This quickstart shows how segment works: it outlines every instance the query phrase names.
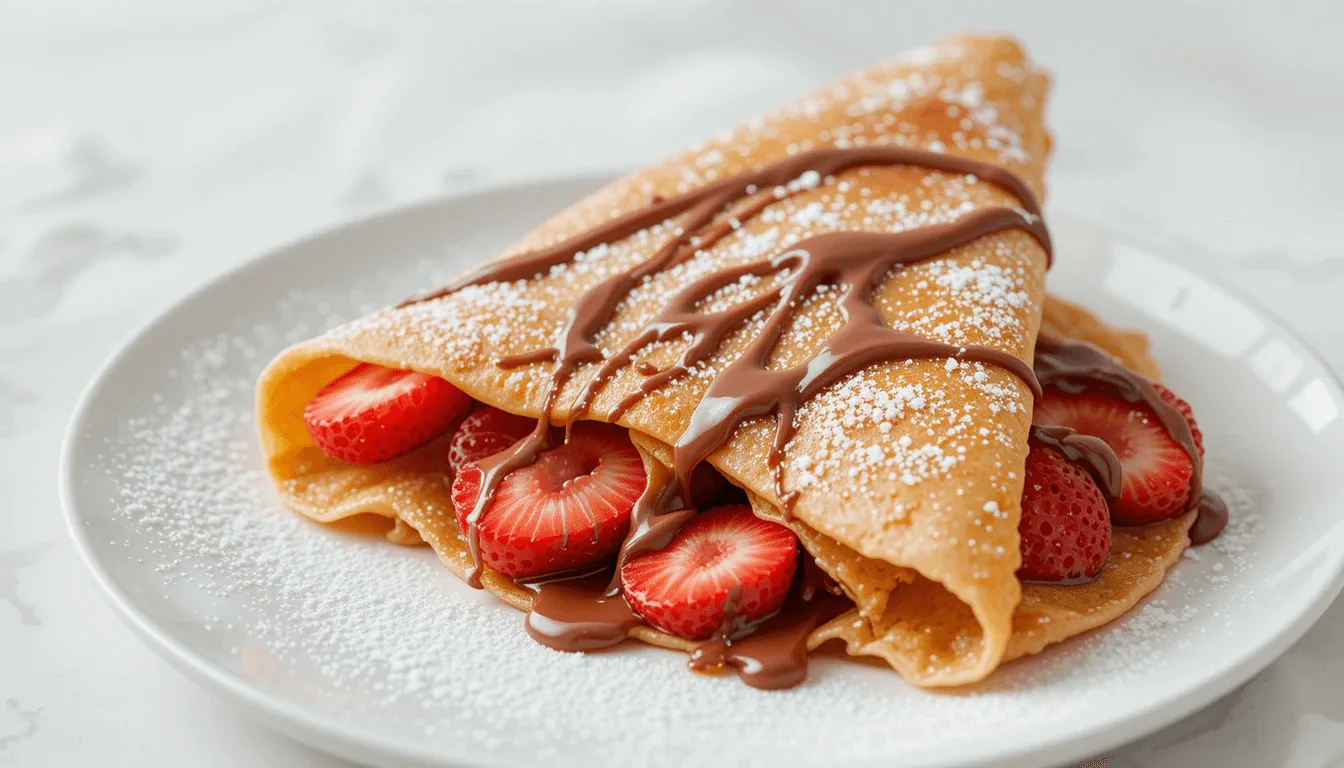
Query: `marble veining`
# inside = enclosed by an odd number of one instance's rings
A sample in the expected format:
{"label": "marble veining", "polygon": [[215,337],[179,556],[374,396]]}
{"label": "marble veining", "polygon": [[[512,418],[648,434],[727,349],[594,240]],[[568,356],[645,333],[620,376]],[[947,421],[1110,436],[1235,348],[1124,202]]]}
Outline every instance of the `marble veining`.
{"label": "marble veining", "polygon": [[101,195],[109,194],[134,184],[144,171],[133,163],[121,157],[93,137],[85,137],[67,142],[64,152],[68,181],[63,185],[20,203],[18,209],[23,212],[33,212],[76,204]]}
{"label": "marble veining", "polygon": [[21,258],[17,273],[0,281],[0,323],[19,321],[48,311],[58,302],[71,283],[94,265],[120,258],[149,261],[163,258],[173,251],[177,239],[170,235],[147,234],[109,230],[89,222],[73,222],[56,227],[38,239]]}
{"label": "marble veining", "polygon": [[13,698],[7,698],[0,713],[4,717],[0,718],[0,759],[5,758],[7,753],[22,742],[35,736],[39,729],[38,715],[40,710],[26,708]]}
{"label": "marble veining", "polygon": [[0,550],[0,603],[8,603],[17,614],[20,623],[36,627],[42,623],[37,606],[22,597],[19,592],[20,574],[23,570],[36,563],[41,555],[55,546],[56,541],[49,541],[9,550]]}

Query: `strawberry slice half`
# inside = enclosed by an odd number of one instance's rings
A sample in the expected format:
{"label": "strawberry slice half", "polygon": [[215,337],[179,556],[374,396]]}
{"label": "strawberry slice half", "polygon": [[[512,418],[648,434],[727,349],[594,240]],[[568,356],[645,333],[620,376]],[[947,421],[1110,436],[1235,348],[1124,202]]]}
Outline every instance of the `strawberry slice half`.
{"label": "strawberry slice half", "polygon": [[[1187,509],[1195,469],[1191,458],[1146,405],[1130,403],[1108,393],[1091,391],[1073,395],[1051,390],[1037,405],[1033,419],[1038,424],[1068,426],[1077,432],[1101,438],[1114,450],[1121,463],[1123,475],[1122,490],[1111,511],[1113,523],[1120,525],[1143,525],[1175,517]],[[1197,447],[1202,455],[1202,437],[1191,416],[1189,406],[1158,384],[1158,392],[1188,418]]]}
{"label": "strawberry slice half", "polygon": [[1110,513],[1104,496],[1089,473],[1054,449],[1038,446],[1031,449],[1026,461],[1022,513],[1019,529],[1022,562],[1017,574],[1020,579],[1048,582],[1075,581],[1094,578],[1100,573],[1109,556],[1111,544]]}
{"label": "strawberry slice half", "polygon": [[730,505],[703,512],[683,528],[666,548],[631,559],[623,566],[621,574],[625,596],[632,609],[653,627],[694,641],[707,638],[724,625],[726,605],[732,592],[736,592],[736,607],[731,630],[768,617],[783,605],[797,566],[798,539],[786,526],[757,518],[747,505]]}
{"label": "strawberry slice half", "polygon": [[450,473],[455,476],[468,464],[505,450],[532,432],[537,423],[536,419],[509,413],[493,407],[485,406],[467,416],[453,434],[447,454],[447,461]]}
{"label": "strawberry slice half", "polygon": [[[568,441],[540,455],[534,463],[517,469],[504,478],[478,522],[481,562],[501,574],[517,579],[550,574],[591,565],[614,556],[628,532],[631,509],[647,483],[642,461],[623,428],[592,422],[576,423]],[[466,464],[451,484],[457,523],[464,533],[468,530],[467,518],[473,509],[481,489],[482,471],[474,464]]]}
{"label": "strawberry slice half", "polygon": [[443,379],[411,371],[394,369],[363,363],[325,386],[305,408],[303,416],[309,433],[324,453],[341,461],[364,465],[381,463],[405,454],[443,434],[455,419],[467,410],[472,400],[464,393]]}
{"label": "strawberry slice half", "polygon": [[1190,405],[1162,384],[1154,382],[1152,386],[1163,400],[1174,408],[1183,416],[1191,431],[1193,440],[1199,452],[1201,459],[1205,456],[1203,441],[1203,435],[1194,418],[1192,409]]}

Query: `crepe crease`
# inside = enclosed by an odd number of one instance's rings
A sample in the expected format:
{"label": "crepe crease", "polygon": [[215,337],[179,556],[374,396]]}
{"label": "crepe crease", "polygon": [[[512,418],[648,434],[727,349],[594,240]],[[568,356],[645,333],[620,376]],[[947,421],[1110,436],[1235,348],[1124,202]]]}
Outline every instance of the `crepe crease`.
{"label": "crepe crease", "polygon": [[[1079,588],[1020,585],[1017,529],[1032,396],[1020,379],[992,366],[939,359],[875,363],[823,391],[800,410],[783,465],[784,487],[799,492],[790,517],[778,505],[767,460],[773,428],[770,418],[748,422],[709,461],[749,494],[756,514],[784,522],[854,600],[856,608],[815,631],[810,645],[841,639],[851,653],[878,656],[921,687],[978,682],[1004,661],[1115,619],[1155,586],[1184,547],[1188,517],[1137,532],[1116,531],[1112,561],[1099,580]],[[282,352],[261,375],[257,414],[268,467],[287,506],[322,523],[368,513],[395,520],[394,541],[429,543],[449,569],[463,577],[472,566],[445,484],[443,439],[390,463],[360,468],[329,459],[315,446],[302,421],[303,408],[322,387],[361,361],[444,377],[481,402],[535,418],[540,413],[551,368],[546,362],[504,370],[495,360],[549,346],[583,290],[647,258],[673,234],[673,221],[599,247],[530,280],[468,287],[445,297],[371,315]],[[1048,81],[1010,40],[957,38],[853,75],[653,167],[620,179],[544,223],[505,253],[505,257],[557,242],[639,206],[815,146],[904,143],[994,162],[1016,173],[1040,194],[1049,141],[1040,119]],[[874,293],[874,305],[887,325],[943,342],[996,348],[1028,362],[1040,326],[1098,344],[1138,371],[1156,373],[1141,336],[1112,331],[1083,310],[1045,296],[1046,253],[1032,237],[1015,229],[984,237],[926,262],[895,269]],[[1018,205],[1006,191],[975,179],[916,167],[860,167],[827,179],[803,179],[765,209],[689,261],[653,276],[626,298],[597,340],[608,353],[635,336],[677,290],[713,271],[770,257],[806,237],[834,230],[897,231],[954,219],[977,207]],[[621,416],[645,462],[670,463],[672,449],[713,375],[761,330],[754,319],[726,339],[710,361],[648,396]],[[770,364],[790,367],[808,359],[842,320],[833,293],[822,290],[797,307]],[[664,368],[688,341],[653,343],[602,387],[585,418],[607,421],[614,406],[641,383],[640,362]],[[714,309],[751,299],[779,277],[733,283],[705,300]],[[528,609],[532,593],[486,568],[482,584],[517,609]],[[593,367],[587,367],[564,387],[552,417],[562,422]],[[688,649],[690,642],[642,627],[634,636],[664,647]]]}

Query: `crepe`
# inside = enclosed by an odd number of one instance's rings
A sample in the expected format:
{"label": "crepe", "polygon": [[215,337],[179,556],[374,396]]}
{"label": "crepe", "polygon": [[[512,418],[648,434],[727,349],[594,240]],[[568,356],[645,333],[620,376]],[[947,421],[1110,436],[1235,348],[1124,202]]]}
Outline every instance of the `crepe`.
{"label": "crepe", "polygon": [[[1113,528],[1110,558],[1097,580],[1077,585],[1022,584],[1020,601],[1015,610],[1000,663],[1039,652],[1047,646],[1101,626],[1123,615],[1161,582],[1189,544],[1188,531],[1197,513],[1192,511],[1176,518],[1140,528]],[[966,606],[950,598],[948,591],[918,574],[911,574],[909,582],[892,595],[901,604],[881,613],[859,607],[815,631],[808,643],[813,649],[830,640],[843,640],[850,654],[876,656],[885,660],[911,681],[925,686],[956,685],[978,681],[962,679],[962,673],[984,646],[984,637],[976,632],[976,620]],[[1128,368],[1157,380],[1161,377],[1142,334],[1111,328],[1081,307],[1049,295],[1044,304],[1042,328],[1060,337],[1089,342],[1108,352]]]}
{"label": "crepe", "polygon": [[[809,645],[842,639],[850,653],[878,656],[916,685],[933,687],[976,683],[1004,661],[1110,621],[1155,587],[1184,546],[1189,516],[1136,533],[1116,532],[1111,566],[1086,587],[1021,586],[1017,532],[1033,392],[1004,365],[946,357],[872,362],[820,391],[798,410],[777,478],[770,460],[775,418],[746,421],[707,461],[748,493],[756,514],[783,522],[855,602],[855,609],[815,631]],[[653,257],[691,213],[600,244],[518,279],[477,284],[366,317],[283,351],[259,380],[258,419],[267,464],[286,506],[323,523],[367,513],[395,519],[394,541],[427,541],[451,570],[464,577],[473,565],[444,483],[443,440],[387,464],[359,468],[327,457],[315,446],[302,421],[303,408],[322,387],[361,361],[443,377],[483,403],[535,418],[542,413],[555,367],[545,359],[504,369],[496,361],[552,346],[585,291]],[[1041,117],[1048,81],[1014,42],[1002,38],[958,37],[854,74],[656,165],[620,179],[543,223],[499,258],[537,252],[652,205],[820,147],[916,147],[1008,170],[1039,198],[1050,143]],[[785,187],[755,190],[733,212],[716,215],[724,234],[681,263],[650,275],[616,306],[594,343],[608,357],[636,336],[689,284],[783,252],[804,239],[831,232],[908,233],[998,208],[1024,209],[1024,195],[976,176],[917,165],[879,164],[800,176]],[[889,270],[871,302],[885,326],[951,345],[983,347],[1027,365],[1043,319],[1057,332],[1093,341],[1140,371],[1155,371],[1140,337],[1111,331],[1080,308],[1045,300],[1046,250],[1025,225],[998,230],[923,261]],[[691,342],[677,337],[648,344],[601,385],[582,417],[627,426],[646,463],[672,463],[672,451],[715,378],[762,332],[755,318],[739,324],[705,360],[611,418],[648,376],[640,367],[668,368]],[[805,364],[844,323],[838,288],[823,285],[797,302],[767,363],[772,371]],[[730,312],[780,287],[774,274],[733,281],[706,297],[701,312]],[[597,365],[586,365],[554,393],[551,421],[563,424]],[[533,594],[486,568],[480,582],[512,606],[527,610]],[[633,636],[665,647],[690,649],[691,642],[641,626]]]}

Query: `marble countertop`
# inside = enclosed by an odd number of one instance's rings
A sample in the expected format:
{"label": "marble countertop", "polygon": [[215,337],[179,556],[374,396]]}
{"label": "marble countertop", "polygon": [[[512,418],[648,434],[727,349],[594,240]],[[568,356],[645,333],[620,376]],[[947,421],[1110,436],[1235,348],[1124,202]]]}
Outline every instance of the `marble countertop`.
{"label": "marble countertop", "polygon": [[[1058,76],[1050,113],[1058,150],[1050,181],[1054,206],[1163,239],[1264,302],[1300,329],[1337,369],[1344,367],[1344,334],[1335,318],[1344,276],[1344,150],[1344,5],[1324,1],[1250,9],[1217,2],[1137,0],[1123,4],[956,2],[925,4],[752,1],[450,3],[167,0],[48,0],[0,4],[0,712],[0,765],[333,765],[333,760],[279,737],[178,675],[125,629],[98,597],[64,533],[55,480],[60,440],[75,398],[116,343],[188,289],[266,248],[376,207],[494,183],[633,166],[851,68],[933,37],[967,28],[1011,30]],[[1199,714],[1107,757],[1112,768],[1245,765],[1334,766],[1344,760],[1344,604],[1338,604],[1290,652],[1251,682]]]}

